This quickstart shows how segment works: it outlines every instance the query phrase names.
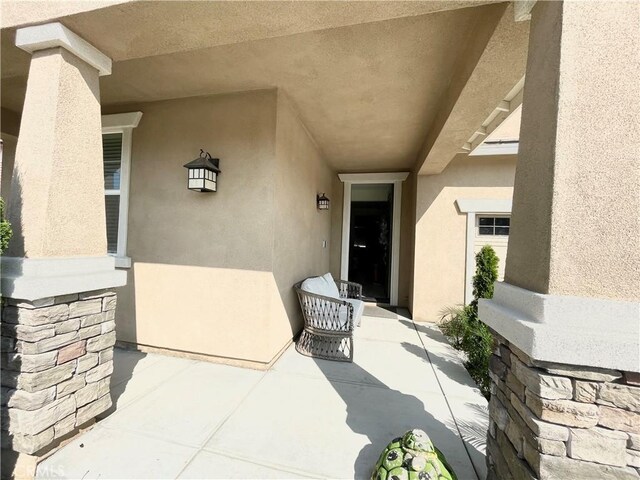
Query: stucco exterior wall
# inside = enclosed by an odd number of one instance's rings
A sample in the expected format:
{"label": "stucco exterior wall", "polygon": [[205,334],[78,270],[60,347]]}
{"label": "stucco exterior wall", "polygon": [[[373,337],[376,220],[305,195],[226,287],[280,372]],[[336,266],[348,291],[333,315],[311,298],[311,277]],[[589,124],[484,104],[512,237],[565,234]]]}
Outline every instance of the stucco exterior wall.
{"label": "stucco exterior wall", "polygon": [[412,308],[413,318],[418,321],[436,322],[440,318],[443,308],[464,303],[466,244],[466,214],[458,212],[455,202],[458,198],[491,199],[508,199],[512,198],[516,160],[516,156],[472,157],[463,154],[457,156],[440,175],[417,176],[415,239],[415,249]]}
{"label": "stucco exterior wall", "polygon": [[[315,194],[321,191],[331,195],[331,171],[298,116],[294,105],[275,89],[234,94],[192,98],[108,108],[105,114],[141,110],[144,118],[133,132],[128,243],[127,253],[132,259],[128,286],[121,288],[117,318],[118,340],[153,347],[214,356],[225,362],[258,367],[269,364],[303,325],[293,284],[307,276],[321,274],[329,270],[330,214],[316,210]],[[201,147],[221,159],[218,192],[205,194],[187,191],[184,164],[197,156]],[[327,248],[322,247],[322,239],[327,240]]]}
{"label": "stucco exterior wall", "polygon": [[[276,108],[277,96],[274,89],[240,94],[192,98],[126,106],[106,112],[143,111],[143,119],[133,133],[129,213],[128,254],[132,259],[128,285],[120,289],[117,323],[118,340],[151,346],[263,363],[269,362],[277,351],[268,337],[278,321],[288,323],[273,274],[274,228],[274,201]],[[221,159],[218,191],[214,193],[198,193],[187,190],[184,164],[196,157],[201,147]]]}
{"label": "stucco exterior wall", "polygon": [[281,346],[303,327],[299,303],[293,285],[307,277],[324,274],[329,270],[331,235],[331,212],[317,210],[316,193],[324,193],[332,199],[332,178],[336,175],[326,162],[311,136],[298,116],[296,107],[283,92],[279,90],[277,104],[275,186],[275,200],[273,273],[289,322],[285,319],[274,323],[268,333],[274,347]]}
{"label": "stucco exterior wall", "polygon": [[339,177],[335,175],[332,181],[332,195],[330,198],[331,227],[330,262],[330,270],[334,278],[340,278],[341,268],[342,229],[343,197],[344,199],[344,183],[340,181]]}
{"label": "stucco exterior wall", "polygon": [[399,306],[411,308],[411,297],[413,286],[413,261],[414,257],[415,217],[415,203],[414,199],[415,191],[415,180],[416,176],[412,172],[402,185],[402,201],[400,243],[399,274],[398,295],[398,302]]}

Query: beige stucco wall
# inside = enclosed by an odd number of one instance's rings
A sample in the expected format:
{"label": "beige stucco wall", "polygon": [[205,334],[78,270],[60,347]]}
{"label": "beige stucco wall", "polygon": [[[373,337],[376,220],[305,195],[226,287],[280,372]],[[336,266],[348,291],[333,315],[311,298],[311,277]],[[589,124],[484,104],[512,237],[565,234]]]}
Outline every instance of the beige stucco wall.
{"label": "beige stucco wall", "polygon": [[[412,173],[402,184],[400,240],[399,277],[398,292],[398,306],[409,307],[412,284],[413,229],[414,211],[414,202],[412,201],[414,177]],[[333,179],[333,191],[331,199],[331,246],[330,271],[335,278],[340,278],[341,264],[342,229],[344,185],[336,175]]]}
{"label": "beige stucco wall", "polygon": [[458,198],[489,199],[510,199],[512,195],[516,161],[516,156],[468,157],[465,153],[456,157],[441,174],[417,177],[415,244],[412,315],[415,320],[433,322],[437,321],[443,308],[464,303],[466,244],[466,214],[458,212],[455,202]]}
{"label": "beige stucco wall", "polygon": [[[307,275],[322,273],[328,269],[328,249],[322,249],[321,238],[329,238],[329,220],[318,213],[315,207],[315,193],[321,187],[330,192],[330,171],[289,104],[274,89],[235,94],[193,98],[124,106],[108,109],[107,113],[142,110],[143,118],[133,133],[129,222],[128,254],[132,259],[128,285],[120,289],[117,325],[118,340],[149,346],[214,356],[223,361],[257,365],[267,365],[301,327],[299,308],[290,286]],[[218,192],[206,194],[187,191],[184,163],[196,157],[201,147],[221,159]]]}
{"label": "beige stucco wall", "polygon": [[[638,154],[640,150],[638,115],[640,111],[639,65],[637,61],[640,44],[638,21],[640,6],[637,2],[592,2],[584,5],[571,2],[538,2],[534,8],[523,107],[519,165],[516,177],[513,231],[505,278],[509,283],[541,293],[632,300],[640,299],[640,210]],[[600,28],[591,28],[596,17]]]}
{"label": "beige stucco wall", "polygon": [[343,198],[344,196],[344,183],[340,181],[339,177],[335,175],[332,182],[332,195],[330,198],[331,226],[330,261],[330,270],[335,279],[340,278],[341,268],[342,229]]}
{"label": "beige stucco wall", "polygon": [[282,345],[303,327],[299,301],[291,286],[309,276],[321,275],[329,271],[331,212],[317,210],[316,194],[325,192],[328,197],[332,198],[332,178],[336,175],[326,162],[298,115],[296,107],[283,92],[279,90],[277,105],[276,140],[274,242],[273,273],[289,321],[276,322],[268,332],[274,345]]}
{"label": "beige stucco wall", "polygon": [[[105,112],[143,111],[143,119],[133,132],[129,211],[128,253],[133,263],[128,276],[128,285],[120,289],[117,322],[118,340],[157,347],[267,363],[274,353],[265,336],[279,297],[272,274],[273,228],[273,191],[271,187],[275,154],[275,91],[260,91],[237,95],[202,97],[127,106]],[[218,192],[206,194],[187,191],[184,164],[196,157],[201,147],[222,160]]]}

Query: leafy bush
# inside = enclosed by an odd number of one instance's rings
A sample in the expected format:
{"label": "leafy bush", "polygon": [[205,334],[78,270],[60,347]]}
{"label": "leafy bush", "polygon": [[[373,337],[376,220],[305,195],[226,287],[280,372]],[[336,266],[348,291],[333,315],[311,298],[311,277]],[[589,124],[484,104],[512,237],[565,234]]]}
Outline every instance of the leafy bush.
{"label": "leafy bush", "polygon": [[451,341],[454,348],[464,351],[467,358],[465,366],[485,397],[490,398],[489,361],[493,347],[493,338],[488,328],[478,318],[478,298],[493,298],[494,284],[498,277],[498,259],[493,248],[487,245],[482,248],[476,256],[476,271],[473,281],[473,291],[474,299],[469,305],[462,307],[450,307],[444,311],[441,318],[440,327],[442,331]]}
{"label": "leafy bush", "polygon": [[441,314],[439,326],[444,335],[449,338],[454,348],[459,350],[462,348],[463,340],[467,330],[470,317],[472,313],[469,306],[458,306],[454,307],[447,307],[439,313]]}
{"label": "leafy bush", "polygon": [[489,361],[493,350],[493,338],[488,328],[476,318],[469,325],[463,343],[463,349],[467,355],[467,360],[464,364],[470,375],[474,379],[483,395],[489,400],[490,394]]}
{"label": "leafy bush", "polygon": [[11,224],[5,219],[4,212],[5,205],[4,200],[0,197],[0,255],[4,252],[8,246],[9,241],[12,235]]}
{"label": "leafy bush", "polygon": [[475,257],[476,263],[476,271],[473,280],[473,293],[474,299],[471,303],[477,315],[477,306],[479,298],[488,299],[493,298],[494,289],[494,285],[498,278],[498,269],[499,259],[491,246],[485,245]]}

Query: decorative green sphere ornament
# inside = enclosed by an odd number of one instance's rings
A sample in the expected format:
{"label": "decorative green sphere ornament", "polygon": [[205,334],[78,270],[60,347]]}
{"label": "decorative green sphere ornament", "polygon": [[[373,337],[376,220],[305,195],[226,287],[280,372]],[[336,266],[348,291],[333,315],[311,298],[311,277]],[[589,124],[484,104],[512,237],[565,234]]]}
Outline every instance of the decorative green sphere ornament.
{"label": "decorative green sphere ornament", "polygon": [[372,475],[372,480],[457,480],[456,476],[443,455],[433,444],[425,432],[418,429],[407,431],[404,436],[394,439],[383,451],[379,458]]}

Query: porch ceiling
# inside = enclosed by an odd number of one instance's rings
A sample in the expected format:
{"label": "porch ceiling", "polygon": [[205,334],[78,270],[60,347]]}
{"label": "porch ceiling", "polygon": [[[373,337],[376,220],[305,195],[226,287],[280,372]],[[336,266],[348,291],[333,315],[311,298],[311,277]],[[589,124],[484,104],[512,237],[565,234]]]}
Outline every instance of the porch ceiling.
{"label": "porch ceiling", "polygon": [[[461,63],[465,61],[479,25],[498,24],[506,5],[476,5],[489,2],[426,2],[132,2],[62,18],[62,22],[115,59],[112,75],[100,79],[103,106],[268,88],[283,88],[297,105],[303,120],[328,160],[337,170],[348,171],[406,169],[414,166],[426,134]],[[23,101],[29,56],[13,46],[13,27],[2,31],[2,106],[20,112]]]}

